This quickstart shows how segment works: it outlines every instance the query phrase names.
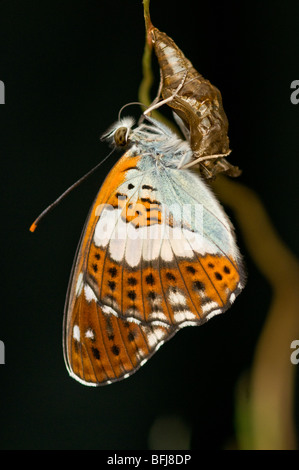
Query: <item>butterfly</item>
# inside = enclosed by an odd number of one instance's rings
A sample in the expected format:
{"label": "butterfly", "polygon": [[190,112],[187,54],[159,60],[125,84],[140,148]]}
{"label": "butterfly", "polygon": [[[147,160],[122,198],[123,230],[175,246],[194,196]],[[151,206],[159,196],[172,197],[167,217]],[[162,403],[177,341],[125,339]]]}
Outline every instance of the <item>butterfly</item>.
{"label": "butterfly", "polygon": [[213,317],[227,310],[244,287],[245,279],[241,256],[237,247],[232,224],[209,187],[196,171],[183,167],[194,158],[189,142],[181,139],[166,126],[149,116],[140,124],[136,126],[131,118],[121,119],[108,130],[104,138],[125,151],[107,176],[95,199],[87,219],[77,251],[69,283],[64,314],[64,358],[69,375],[84,385],[95,386],[106,385],[128,377],[135,372],[167,341],[185,326],[201,325]]}
{"label": "butterfly", "polygon": [[[172,108],[175,120],[185,137],[189,141],[193,154],[193,160],[190,164],[194,165],[196,160],[199,164],[199,170],[205,179],[209,179],[221,172],[233,177],[238,177],[241,173],[239,168],[229,163],[225,157],[230,154],[228,133],[228,120],[224,110],[220,91],[197,71],[172,39],[149,22],[147,28],[148,42],[153,45],[160,69],[160,85],[156,102],[160,94],[167,105]],[[153,109],[161,105],[161,102],[149,108]]]}

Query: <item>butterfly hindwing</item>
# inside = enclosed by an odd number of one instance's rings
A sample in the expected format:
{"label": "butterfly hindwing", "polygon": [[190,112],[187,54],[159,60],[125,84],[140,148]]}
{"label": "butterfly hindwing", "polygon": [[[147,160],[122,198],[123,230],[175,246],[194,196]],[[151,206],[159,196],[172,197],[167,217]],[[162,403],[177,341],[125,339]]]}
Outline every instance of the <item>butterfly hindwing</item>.
{"label": "butterfly hindwing", "polygon": [[72,275],[65,310],[64,347],[66,364],[71,375],[86,385],[97,385],[106,384],[126,377],[137,370],[160,346],[184,326],[201,324],[213,316],[227,310],[243,286],[241,261],[230,222],[212,193],[197,175],[188,170],[179,170],[170,147],[156,149],[156,137],[150,134],[154,144],[149,149],[140,144],[138,148],[129,149],[114,167],[106,179],[95,201],[83,233]]}
{"label": "butterfly hindwing", "polygon": [[174,334],[174,329],[156,325],[143,325],[124,320],[112,314],[105,313],[95,298],[89,296],[88,287],[84,287],[76,300],[67,338],[68,344],[68,367],[71,375],[83,383],[89,385],[103,385],[127,377],[137,370],[158,348],[164,341]]}

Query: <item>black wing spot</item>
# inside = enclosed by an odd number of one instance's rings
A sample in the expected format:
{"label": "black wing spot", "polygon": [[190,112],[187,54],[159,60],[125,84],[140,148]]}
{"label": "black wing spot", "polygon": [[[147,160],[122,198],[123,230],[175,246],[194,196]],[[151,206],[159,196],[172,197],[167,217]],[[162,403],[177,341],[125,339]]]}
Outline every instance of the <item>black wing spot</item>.
{"label": "black wing spot", "polygon": [[193,284],[193,289],[196,290],[203,291],[205,288],[204,282],[203,284],[201,281],[194,281]]}
{"label": "black wing spot", "polygon": [[156,191],[156,189],[149,185],[146,185],[146,184],[142,186],[142,189],[154,191]]}
{"label": "black wing spot", "polygon": [[171,272],[167,272],[166,274],[166,278],[169,280],[174,281],[176,280],[176,278]]}
{"label": "black wing spot", "polygon": [[155,284],[155,280],[151,272],[149,275],[147,275],[145,279],[147,284],[149,285],[153,285]]}
{"label": "black wing spot", "polygon": [[117,356],[120,354],[120,349],[117,345],[113,345],[111,349],[112,353]]}
{"label": "black wing spot", "polygon": [[93,264],[92,267],[94,272],[97,272],[98,271],[98,267],[97,264]]}
{"label": "black wing spot", "polygon": [[134,290],[130,290],[132,291],[129,291],[127,295],[128,295],[128,296],[131,300],[135,300],[136,298],[136,292]]}
{"label": "black wing spot", "polygon": [[135,340],[136,334],[132,331],[130,331],[128,335],[128,340],[129,342],[133,342]]}
{"label": "black wing spot", "polygon": [[133,277],[129,277],[128,280],[128,284],[131,286],[135,286],[137,283],[137,279]]}
{"label": "black wing spot", "polygon": [[108,272],[109,272],[112,278],[116,277],[117,273],[117,269],[114,267],[110,268],[109,268]]}
{"label": "black wing spot", "polygon": [[151,300],[155,300],[157,296],[157,294],[153,291],[149,291],[148,294],[148,298]]}
{"label": "black wing spot", "polygon": [[195,274],[196,273],[196,269],[192,266],[190,265],[186,267],[186,270],[192,274]]}
{"label": "black wing spot", "polygon": [[100,358],[100,353],[98,349],[99,348],[94,347],[90,348],[92,349],[92,353],[95,359],[99,360]]}
{"label": "black wing spot", "polygon": [[116,283],[114,281],[110,281],[109,279],[108,284],[109,288],[113,291],[114,291],[116,287]]}

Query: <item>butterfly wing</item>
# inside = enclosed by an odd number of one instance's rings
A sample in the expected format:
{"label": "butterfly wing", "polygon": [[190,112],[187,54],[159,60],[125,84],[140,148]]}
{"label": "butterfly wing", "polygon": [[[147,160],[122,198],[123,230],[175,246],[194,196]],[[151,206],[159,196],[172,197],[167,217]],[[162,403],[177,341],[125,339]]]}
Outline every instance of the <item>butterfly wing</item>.
{"label": "butterfly wing", "polygon": [[200,324],[229,307],[243,286],[241,263],[231,224],[213,195],[199,177],[191,172],[160,165],[150,155],[139,157],[128,151],[113,168],[103,185],[94,203],[82,236],[72,275],[65,309],[64,348],[66,365],[72,376],[86,385],[102,385],[127,377],[138,369],[163,343],[174,335],[183,326]]}
{"label": "butterfly wing", "polygon": [[[174,334],[176,329],[171,325],[153,324],[137,321],[134,316],[136,305],[135,290],[137,281],[141,286],[142,278],[140,264],[138,269],[132,245],[125,250],[127,240],[119,233],[119,238],[112,237],[113,228],[118,226],[118,222],[124,218],[123,211],[124,207],[129,221],[133,219],[133,214],[123,190],[136,194],[135,187],[139,188],[142,176],[136,166],[138,158],[127,153],[116,164],[106,179],[93,205],[81,237],[70,278],[64,314],[63,342],[65,363],[71,376],[85,385],[104,385],[128,376],[135,371],[168,339]],[[128,309],[133,310],[133,315],[128,315]],[[131,265],[133,269],[125,269]],[[125,293],[124,285],[128,286]],[[141,207],[144,202],[139,201]]]}
{"label": "butterfly wing", "polygon": [[131,321],[126,321],[112,314],[105,313],[95,298],[90,299],[86,293],[81,292],[76,300],[66,332],[65,342],[66,364],[71,376],[86,385],[105,385],[129,376],[139,368],[158,348],[165,340],[174,334],[174,329],[156,325],[147,325],[137,324]]}

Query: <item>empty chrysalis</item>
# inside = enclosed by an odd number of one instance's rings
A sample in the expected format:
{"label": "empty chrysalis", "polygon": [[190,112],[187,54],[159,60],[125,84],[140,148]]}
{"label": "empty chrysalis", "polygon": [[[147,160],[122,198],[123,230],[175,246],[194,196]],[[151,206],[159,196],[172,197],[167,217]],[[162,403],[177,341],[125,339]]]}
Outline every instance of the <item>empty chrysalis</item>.
{"label": "empty chrysalis", "polygon": [[[203,177],[212,178],[218,173],[222,172],[234,177],[239,176],[241,172],[239,168],[229,163],[225,157],[230,154],[228,134],[228,121],[224,110],[220,91],[200,74],[197,71],[171,38],[164,33],[160,31],[149,22],[148,27],[148,38],[152,43],[159,63],[161,76],[160,91],[163,100],[173,111],[175,119],[189,143],[193,153],[193,165],[199,162],[199,169]],[[159,103],[151,108],[159,107]]]}

